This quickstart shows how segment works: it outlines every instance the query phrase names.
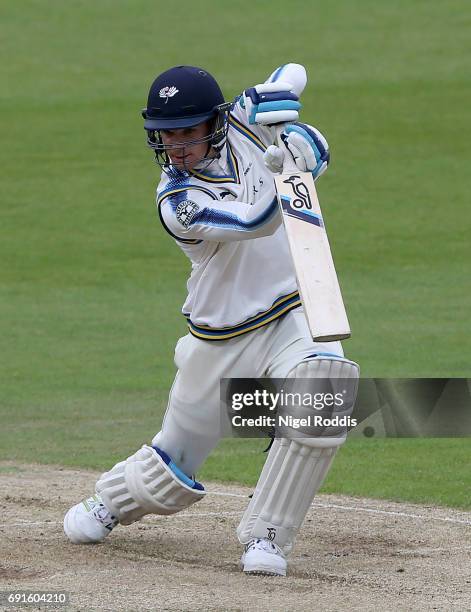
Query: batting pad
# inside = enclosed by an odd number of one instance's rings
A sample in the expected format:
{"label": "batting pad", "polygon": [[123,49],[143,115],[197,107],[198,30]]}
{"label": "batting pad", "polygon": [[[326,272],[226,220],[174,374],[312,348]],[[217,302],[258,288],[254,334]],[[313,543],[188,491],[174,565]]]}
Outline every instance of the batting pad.
{"label": "batting pad", "polygon": [[[279,438],[275,439],[260,476],[253,496],[236,532],[241,543],[245,544],[254,538],[267,538],[280,546],[285,554],[291,551],[296,537],[314,497],[328,472],[339,446],[346,440],[346,430],[333,430],[332,434],[324,437]],[[358,365],[348,360],[332,356],[332,358],[318,357],[301,362],[288,374],[288,378],[312,379],[319,378],[330,378],[334,386],[336,381],[342,379],[342,385],[351,385],[352,392],[356,395],[359,372]]]}
{"label": "batting pad", "polygon": [[96,491],[101,497],[106,507],[110,513],[117,517],[121,524],[127,525],[141,519],[144,515],[149,514],[169,515],[183,510],[204,497],[205,493],[204,488],[199,484],[186,477],[186,483],[173,471],[171,462],[165,454],[161,455],[152,447],[145,445],[126,460],[115,465],[110,471],[103,474],[96,485]]}
{"label": "batting pad", "polygon": [[261,474],[254,494],[237,530],[239,541],[244,544],[255,538],[268,538],[280,546],[285,554],[291,551],[294,541],[314,497],[325,477],[334,458],[337,448],[323,448],[313,447],[296,440],[275,440]]}

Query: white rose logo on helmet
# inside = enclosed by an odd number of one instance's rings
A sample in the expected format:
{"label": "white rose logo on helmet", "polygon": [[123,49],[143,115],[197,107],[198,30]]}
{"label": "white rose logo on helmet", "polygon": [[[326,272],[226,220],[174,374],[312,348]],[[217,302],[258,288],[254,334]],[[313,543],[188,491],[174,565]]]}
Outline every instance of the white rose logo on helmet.
{"label": "white rose logo on helmet", "polygon": [[162,88],[159,92],[159,96],[162,98],[166,98],[165,104],[166,103],[167,103],[169,98],[174,96],[175,94],[179,92],[179,90],[174,86],[169,86]]}

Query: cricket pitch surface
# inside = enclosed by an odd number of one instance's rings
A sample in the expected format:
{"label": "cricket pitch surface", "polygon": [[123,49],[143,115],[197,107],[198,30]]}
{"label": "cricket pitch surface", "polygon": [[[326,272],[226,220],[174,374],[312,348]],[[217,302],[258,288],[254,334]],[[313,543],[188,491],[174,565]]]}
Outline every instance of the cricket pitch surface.
{"label": "cricket pitch surface", "polygon": [[[69,591],[70,601],[67,610],[131,611],[164,610],[278,611],[347,610],[471,610],[471,513],[451,509],[331,495],[319,495],[312,505],[291,557],[287,578],[244,576],[237,567],[242,550],[234,533],[252,490],[239,486],[204,483],[209,493],[205,499],[184,512],[168,517],[150,516],[129,527],[117,527],[104,543],[97,545],[73,545],[67,541],[62,529],[62,518],[68,508],[93,492],[98,473],[57,467],[3,462],[0,466],[0,590]],[[43,605],[25,610],[50,609]]]}

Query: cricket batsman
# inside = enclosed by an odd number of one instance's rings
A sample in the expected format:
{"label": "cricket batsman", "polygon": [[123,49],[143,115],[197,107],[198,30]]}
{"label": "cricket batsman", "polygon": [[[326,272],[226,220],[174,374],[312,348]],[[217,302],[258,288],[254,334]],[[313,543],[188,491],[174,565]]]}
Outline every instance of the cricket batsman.
{"label": "cricket batsman", "polygon": [[[163,170],[157,190],[157,209],[163,227],[191,262],[191,273],[187,283],[188,294],[182,310],[190,332],[178,340],[175,351],[176,376],[171,389],[161,429],[150,442],[103,474],[96,484],[95,494],[67,511],[63,527],[69,540],[75,544],[102,542],[117,525],[128,525],[148,514],[173,515],[205,497],[204,487],[194,478],[199,468],[220,439],[225,415],[220,403],[220,382],[221,378],[346,379],[356,388],[360,371],[357,364],[345,358],[340,342],[313,343],[305,318],[274,187],[274,175],[282,171],[285,156],[291,156],[301,172],[310,171],[316,180],[328,167],[330,150],[323,135],[313,126],[299,122],[300,98],[307,81],[304,66],[290,63],[277,68],[264,83],[246,89],[233,103],[226,103],[217,82],[205,69],[181,65],[163,72],[153,81],[143,115],[148,145],[154,150],[156,160]],[[324,435],[274,439],[253,495],[236,532],[244,549],[240,566],[245,573],[286,576],[288,556],[308,510],[331,465],[338,448],[346,439],[346,427]],[[281,123],[284,127],[282,136],[283,146],[274,145],[274,133]]]}

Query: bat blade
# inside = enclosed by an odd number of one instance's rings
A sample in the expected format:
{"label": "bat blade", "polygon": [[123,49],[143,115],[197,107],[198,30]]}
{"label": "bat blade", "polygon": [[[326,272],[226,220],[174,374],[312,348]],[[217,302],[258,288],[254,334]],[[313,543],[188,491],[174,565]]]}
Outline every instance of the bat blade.
{"label": "bat blade", "polygon": [[315,341],[329,341],[347,339],[351,334],[350,328],[343,301],[337,276],[312,174],[307,172],[290,172],[275,177],[276,189],[296,274],[300,293],[311,335]]}

